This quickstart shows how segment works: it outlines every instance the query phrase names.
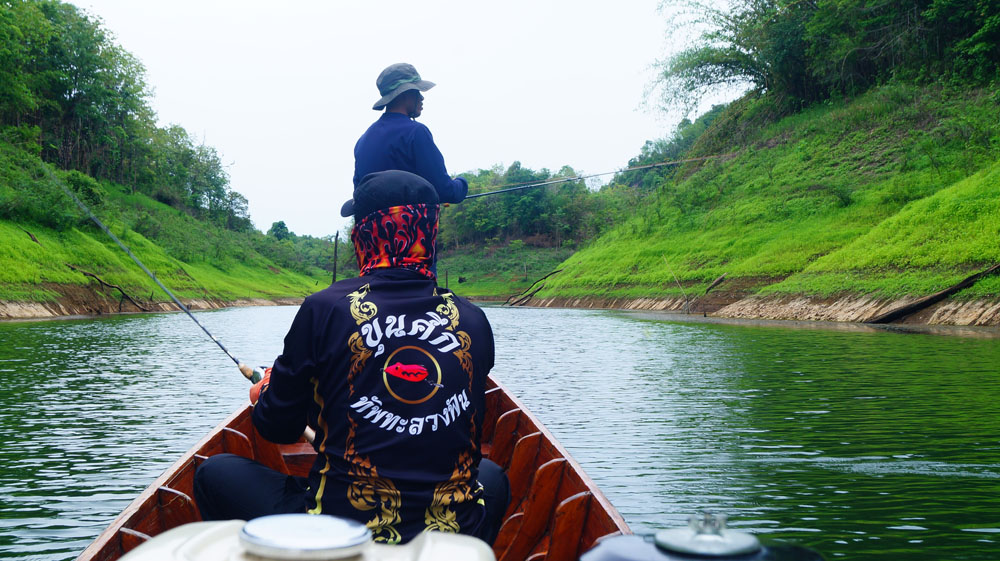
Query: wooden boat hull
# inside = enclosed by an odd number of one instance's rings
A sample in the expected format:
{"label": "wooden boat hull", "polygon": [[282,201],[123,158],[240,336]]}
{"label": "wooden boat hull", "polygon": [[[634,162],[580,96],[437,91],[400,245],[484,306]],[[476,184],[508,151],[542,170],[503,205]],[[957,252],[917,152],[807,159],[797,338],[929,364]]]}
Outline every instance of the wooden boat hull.
{"label": "wooden boat hull", "polygon": [[[621,516],[589,477],[539,421],[491,375],[488,382],[482,453],[505,469],[510,480],[512,499],[493,549],[499,561],[565,561],[574,560],[603,536],[632,533]],[[176,462],[139,495],[79,557],[78,561],[113,561],[153,536],[185,523],[199,521],[200,517],[193,499],[193,480],[196,467],[208,456],[228,452],[251,458],[281,472],[304,476],[308,474],[316,453],[310,444],[304,442],[288,445],[277,445],[264,440],[253,428],[249,405],[229,416]]]}

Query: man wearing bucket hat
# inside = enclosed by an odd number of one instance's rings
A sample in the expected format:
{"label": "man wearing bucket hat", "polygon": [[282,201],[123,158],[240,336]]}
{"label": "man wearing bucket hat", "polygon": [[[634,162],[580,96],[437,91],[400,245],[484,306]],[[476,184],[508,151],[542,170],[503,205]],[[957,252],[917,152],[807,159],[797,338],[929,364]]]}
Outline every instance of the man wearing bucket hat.
{"label": "man wearing bucket hat", "polygon": [[361,276],[342,280],[304,300],[284,340],[284,348],[267,375],[251,391],[253,423],[262,437],[281,444],[297,441],[307,425],[317,430],[313,444],[318,454],[307,479],[285,475],[246,458],[229,454],[211,456],[196,469],[194,497],[204,520],[249,519],[269,514],[304,512],[340,516],[366,523],[377,541],[400,544],[427,530],[466,533],[493,543],[510,499],[508,480],[499,466],[480,456],[480,439],[485,407],[485,384],[495,356],[492,328],[481,308],[437,285],[432,267],[440,206],[437,193],[429,182],[410,172],[391,170],[366,175],[342,210],[355,217],[352,236]]}
{"label": "man wearing bucket hat", "polygon": [[354,150],[355,160],[354,187],[358,186],[363,178],[370,173],[387,170],[402,170],[421,176],[433,185],[442,203],[457,203],[464,199],[468,191],[468,184],[463,177],[451,178],[447,172],[442,154],[436,146],[428,127],[413,120],[421,114],[423,106],[423,97],[421,93],[433,87],[434,83],[422,79],[414,67],[406,63],[396,63],[384,69],[375,81],[381,97],[373,106],[374,110],[385,110],[382,116],[370,126],[357,142]]}

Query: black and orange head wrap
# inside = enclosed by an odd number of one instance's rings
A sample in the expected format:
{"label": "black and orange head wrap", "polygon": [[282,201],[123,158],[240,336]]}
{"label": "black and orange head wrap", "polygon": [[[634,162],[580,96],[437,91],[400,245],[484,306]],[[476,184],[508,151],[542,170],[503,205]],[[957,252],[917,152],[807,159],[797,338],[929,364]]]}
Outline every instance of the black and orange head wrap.
{"label": "black and orange head wrap", "polygon": [[439,198],[433,186],[420,176],[405,171],[389,170],[366,175],[355,189],[353,198],[340,209],[343,216],[354,216],[355,224],[351,235],[358,260],[361,277],[381,268],[403,268],[413,270],[431,279],[436,278],[433,265],[439,213]]}
{"label": "black and orange head wrap", "polygon": [[438,226],[439,204],[411,204],[382,209],[369,214],[354,226],[351,236],[355,249],[361,276],[369,274],[378,268],[401,268],[413,270],[431,279],[437,278],[433,271],[435,244]]}

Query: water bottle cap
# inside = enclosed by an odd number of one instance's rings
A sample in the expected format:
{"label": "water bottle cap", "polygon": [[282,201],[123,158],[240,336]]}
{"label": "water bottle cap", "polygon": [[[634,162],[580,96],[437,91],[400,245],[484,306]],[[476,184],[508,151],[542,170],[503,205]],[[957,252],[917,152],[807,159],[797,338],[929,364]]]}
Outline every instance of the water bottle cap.
{"label": "water bottle cap", "polygon": [[332,560],[358,555],[371,541],[371,532],[365,525],[358,522],[326,515],[311,515],[302,513],[264,516],[247,522],[240,533],[239,540],[248,553],[268,559],[295,560]]}
{"label": "water bottle cap", "polygon": [[689,520],[689,528],[662,530],[656,533],[654,539],[657,546],[670,552],[698,555],[706,557],[723,557],[748,554],[760,551],[762,547],[758,539],[751,534],[726,529],[725,515],[714,516],[706,513],[701,517],[692,515]]}

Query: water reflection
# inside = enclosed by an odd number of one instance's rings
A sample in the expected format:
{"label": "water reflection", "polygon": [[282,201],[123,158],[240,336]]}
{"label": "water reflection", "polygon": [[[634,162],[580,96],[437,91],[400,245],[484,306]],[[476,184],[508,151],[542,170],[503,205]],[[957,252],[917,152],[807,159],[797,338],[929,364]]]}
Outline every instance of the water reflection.
{"label": "water reflection", "polygon": [[[489,309],[491,319],[502,325],[549,324],[532,343],[526,333],[515,349],[506,348],[497,369],[512,388],[578,458],[638,533],[683,524],[688,514],[703,509],[729,513],[739,527],[805,543],[834,558],[992,559],[989,530],[996,529],[1000,492],[998,346],[995,338],[966,339],[895,333],[884,330],[802,330],[771,324],[751,327],[714,322],[667,322],[642,314],[572,311]],[[521,351],[536,346],[548,350],[542,355]]]}
{"label": "water reflection", "polygon": [[[993,559],[1000,530],[1000,345],[995,337],[958,338],[867,329],[801,329],[771,322],[752,326],[666,320],[654,315],[598,311],[510,309],[487,307],[497,340],[497,373],[573,454],[639,533],[684,524],[689,513],[704,509],[728,513],[734,526],[809,545],[832,559]],[[161,315],[0,325],[0,558],[71,560],[157,475],[245,399],[247,385],[226,356],[184,315]],[[201,313],[198,318],[234,352],[253,364],[264,364],[275,357],[296,308],[251,308]]]}
{"label": "water reflection", "polygon": [[[0,324],[0,496],[0,558],[73,559],[128,503],[172,462],[245,399],[247,385],[230,360],[184,315],[167,314],[83,320]],[[200,314],[200,320],[232,349],[254,350],[247,360],[270,361],[280,350],[281,341],[295,308],[261,308],[262,312],[231,310]]]}

